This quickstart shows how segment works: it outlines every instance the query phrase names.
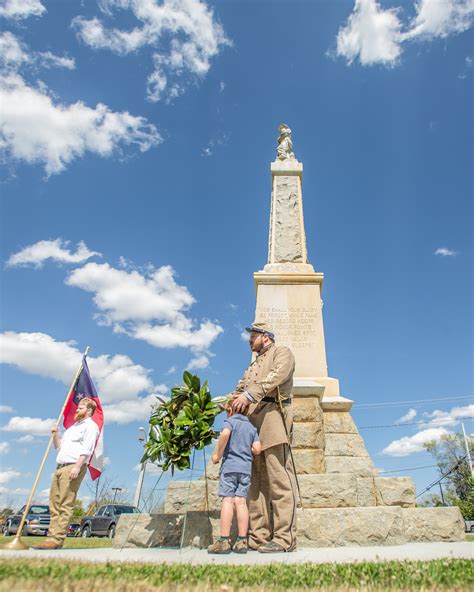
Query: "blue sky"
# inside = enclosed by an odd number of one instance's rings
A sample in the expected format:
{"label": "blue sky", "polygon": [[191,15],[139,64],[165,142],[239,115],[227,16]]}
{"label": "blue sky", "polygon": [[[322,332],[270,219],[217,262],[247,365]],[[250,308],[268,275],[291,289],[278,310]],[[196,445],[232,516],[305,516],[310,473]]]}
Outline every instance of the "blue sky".
{"label": "blue sky", "polygon": [[[472,416],[472,60],[472,7],[462,0],[407,2],[344,1],[182,2],[143,0],[64,1],[28,0],[20,10],[12,0],[0,1],[1,35],[2,276],[1,494],[4,500],[22,500],[39,463],[49,428],[85,347],[91,345],[90,366],[106,408],[106,472],[116,485],[133,490],[140,451],[136,438],[138,426],[145,425],[153,394],[166,392],[189,366],[209,381],[212,394],[229,393],[249,359],[248,345],[240,338],[242,328],[254,318],[255,298],[252,274],[266,264],[270,197],[270,163],[275,157],[277,127],[283,121],[292,127],[295,155],[304,165],[303,194],[309,257],[316,269],[325,273],[324,316],[329,372],[341,381],[341,394],[354,400],[353,416],[360,427],[424,421],[421,425],[360,430],[377,467],[386,471],[431,465],[434,461],[420,449],[425,439],[460,430],[459,417]],[[435,476],[435,468],[409,471],[420,491]],[[38,491],[47,490],[54,457],[50,457]],[[157,478],[149,475],[146,488]]]}

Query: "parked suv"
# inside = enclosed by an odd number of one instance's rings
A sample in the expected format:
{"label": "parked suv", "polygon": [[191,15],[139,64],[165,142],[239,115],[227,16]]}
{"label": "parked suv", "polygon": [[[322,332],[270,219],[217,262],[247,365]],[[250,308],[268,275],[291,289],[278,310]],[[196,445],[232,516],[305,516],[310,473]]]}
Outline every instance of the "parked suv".
{"label": "parked suv", "polygon": [[[49,506],[34,504],[30,506],[21,535],[46,535],[48,531],[50,523],[50,513]],[[16,534],[26,507],[25,504],[17,514],[8,516],[8,517],[3,528],[3,534],[6,536]]]}
{"label": "parked suv", "polygon": [[103,536],[114,538],[116,526],[121,514],[135,514],[140,512],[136,507],[129,505],[110,504],[99,507],[99,508],[94,516],[87,516],[82,519],[80,527],[80,537]]}

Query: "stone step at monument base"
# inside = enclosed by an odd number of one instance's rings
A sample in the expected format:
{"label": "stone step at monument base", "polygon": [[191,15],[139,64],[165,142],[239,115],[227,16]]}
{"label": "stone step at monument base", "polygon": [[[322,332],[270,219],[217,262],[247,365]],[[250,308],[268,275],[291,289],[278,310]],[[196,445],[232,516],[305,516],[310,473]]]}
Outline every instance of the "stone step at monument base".
{"label": "stone step at monument base", "polygon": [[[298,479],[301,491],[303,508],[321,508],[398,506],[406,508],[415,506],[415,486],[411,478],[405,477],[386,478],[376,477],[359,477],[350,473],[324,474],[299,475]],[[187,511],[220,510],[220,500],[218,496],[218,483],[216,479],[207,481],[207,501],[205,481],[203,479],[190,482],[170,482],[164,506],[165,513],[181,513]]]}
{"label": "stone step at monument base", "polygon": [[[386,546],[417,542],[455,542],[464,540],[464,522],[458,507],[428,508],[375,507],[365,508],[336,508],[298,509],[298,544],[299,548],[318,547],[367,546]],[[219,511],[208,512],[188,512],[186,519],[186,527],[183,535],[184,515],[175,513],[155,514],[123,514],[118,524],[113,544],[115,548],[148,547],[179,547],[183,536],[183,545],[205,548],[219,535]]]}

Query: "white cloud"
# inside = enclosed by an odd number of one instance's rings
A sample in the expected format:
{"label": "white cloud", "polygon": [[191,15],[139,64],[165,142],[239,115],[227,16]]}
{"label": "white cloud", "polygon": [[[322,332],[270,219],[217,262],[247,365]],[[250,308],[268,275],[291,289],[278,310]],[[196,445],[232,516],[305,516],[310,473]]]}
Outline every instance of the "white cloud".
{"label": "white cloud", "polygon": [[372,65],[378,63],[393,65],[401,54],[400,42],[401,23],[398,17],[398,10],[393,8],[384,10],[376,0],[356,0],[353,11],[349,17],[346,26],[340,29],[337,36],[337,54],[345,58],[350,65],[358,57],[362,65]]}
{"label": "white cloud", "polygon": [[193,358],[192,359],[188,365],[187,369],[189,370],[200,369],[204,369],[208,367],[210,362],[208,355],[204,354],[200,354],[198,355],[197,355]]}
{"label": "white cloud", "polygon": [[169,375],[173,374],[177,371],[177,367],[173,365],[174,366],[172,366],[167,370],[166,374]]}
{"label": "white cloud", "polygon": [[[0,363],[10,364],[27,373],[57,380],[68,386],[75,374],[80,364],[82,355],[72,342],[61,342],[44,333],[26,333],[4,332],[0,337]],[[97,386],[101,400],[104,404],[122,401],[129,401],[142,393],[165,392],[166,386],[162,385],[154,385],[149,375],[150,371],[142,366],[134,363],[127,355],[101,355],[97,357],[87,357],[92,377]]]}
{"label": "white cloud", "polygon": [[25,432],[30,435],[45,436],[51,434],[51,429],[56,421],[53,418],[47,419],[13,416],[6,425],[0,428],[2,430],[8,432],[16,432],[23,433]]}
{"label": "white cloud", "polygon": [[32,51],[25,43],[9,31],[0,33],[0,65],[4,73],[8,71],[11,72],[17,72],[21,66],[39,66],[47,68],[58,67],[66,68],[71,70],[75,68],[75,63],[74,59],[63,56],[58,56],[49,51],[45,52]]}
{"label": "white cloud", "polygon": [[14,411],[14,409],[10,406],[4,405],[0,405],[0,413],[13,413]]}
{"label": "white cloud", "polygon": [[443,257],[453,257],[457,255],[458,254],[456,251],[449,249],[445,247],[442,247],[437,249],[434,253],[435,255],[439,255]]}
{"label": "white cloud", "polygon": [[219,86],[219,92],[223,92],[225,90],[226,86],[225,82],[224,81],[220,81]]}
{"label": "white cloud", "polygon": [[87,153],[91,153],[104,157],[108,157],[120,150],[122,146],[136,145],[143,152],[159,144],[162,140],[155,126],[147,123],[146,119],[134,116],[126,112],[113,112],[106,105],[99,103],[92,109],[80,101],[67,105],[57,103],[44,86],[36,88],[27,85],[21,76],[11,73],[0,77],[0,100],[2,107],[0,114],[0,154],[4,159],[9,158],[31,164],[42,164],[48,176],[59,173],[65,169],[71,162]]}
{"label": "white cloud", "polygon": [[20,477],[21,473],[14,469],[8,468],[0,472],[0,484],[3,485]]}
{"label": "white cloud", "polygon": [[118,55],[135,53],[144,48],[150,48],[154,69],[147,78],[147,99],[155,102],[165,97],[170,100],[183,93],[187,82],[186,75],[196,78],[203,78],[209,71],[212,59],[218,55],[223,47],[230,44],[220,23],[215,19],[212,9],[200,0],[164,0],[160,3],[156,0],[101,0],[100,5],[106,18],[113,19],[117,10],[129,10],[139,25],[127,30],[109,27],[97,18],[87,19],[81,16],[76,17],[72,24],[79,39],[94,49],[107,49]]}
{"label": "white cloud", "polygon": [[90,251],[83,241],[78,242],[75,253],[68,248],[69,242],[59,238],[55,240],[42,240],[26,247],[22,249],[18,252],[10,256],[6,265],[10,267],[31,265],[39,269],[47,259],[51,259],[58,262],[75,264],[83,262],[94,256],[101,256],[99,252]]}
{"label": "white cloud", "polygon": [[33,16],[41,16],[47,10],[42,4],[40,0],[0,0],[0,16],[6,18],[17,20],[21,20]]}
{"label": "white cloud", "polygon": [[71,70],[75,69],[75,60],[66,56],[58,56],[54,54],[49,51],[45,52],[37,52],[35,57],[37,62],[43,67],[48,68],[55,68],[53,67],[65,68]]}
{"label": "white cloud", "polygon": [[146,397],[125,400],[104,406],[104,416],[108,424],[109,423],[126,424],[135,421],[148,420],[151,414],[152,406],[156,404],[157,400],[154,395],[150,395]]}
{"label": "white cloud", "polygon": [[0,442],[0,455],[4,454],[8,454],[8,453],[10,450],[10,444],[7,442]]}
{"label": "white cloud", "polygon": [[11,68],[16,70],[22,63],[28,63],[31,59],[26,48],[22,42],[14,35],[10,32],[6,31],[0,34],[0,65],[4,68]]}
{"label": "white cloud", "polygon": [[417,412],[415,409],[411,408],[408,412],[397,420],[396,419],[395,424],[401,424],[409,422],[415,418],[417,414]]}
{"label": "white cloud", "polygon": [[23,436],[21,436],[16,439],[17,442],[23,444],[29,444],[37,441],[36,440],[31,434],[26,434]]}
{"label": "white cloud", "polygon": [[29,494],[31,490],[26,488],[19,488],[11,489],[1,486],[0,487],[0,495],[19,495],[23,496]]}
{"label": "white cloud", "polygon": [[180,347],[189,348],[197,352],[206,351],[223,330],[221,326],[208,320],[201,322],[197,328],[194,321],[186,316],[185,311],[196,301],[187,288],[176,283],[173,269],[169,266],[164,266],[158,269],[151,267],[141,273],[137,270],[116,269],[108,264],[87,263],[84,267],[72,271],[66,280],[66,284],[94,293],[94,302],[102,314],[96,316],[99,323],[112,326],[116,332],[126,333],[133,338],[145,341],[158,348],[169,348]]}
{"label": "white cloud", "polygon": [[426,420],[427,427],[446,425],[447,426],[454,426],[463,418],[474,418],[474,403],[466,406],[452,408],[450,411],[446,411],[436,410],[430,413],[425,413],[424,416]]}
{"label": "white cloud", "polygon": [[398,63],[404,43],[412,41],[429,41],[435,38],[445,38],[450,35],[462,32],[470,28],[474,20],[474,2],[470,0],[420,0],[414,4],[416,13],[413,19],[404,24],[400,19],[402,9],[398,7],[383,9],[377,0],[355,0],[354,8],[346,23],[338,32],[336,54],[346,59],[348,65],[358,58],[362,65],[382,64],[392,66]]}
{"label": "white cloud", "polygon": [[422,38],[432,39],[437,37],[444,38],[452,34],[463,32],[471,27],[473,23],[474,13],[474,4],[472,0],[419,0],[415,5],[417,13],[410,25],[410,29],[404,36],[405,39]]}
{"label": "white cloud", "polygon": [[[155,475],[159,475],[163,472],[161,467],[153,463],[149,462],[147,462],[146,467],[146,474],[151,476]],[[141,463],[137,463],[133,468],[134,471],[139,472],[141,469]]]}
{"label": "white cloud", "polygon": [[214,137],[210,139],[207,145],[203,149],[201,155],[204,156],[212,156],[218,148],[225,146],[228,142],[229,138],[229,134],[225,133],[219,133]]}
{"label": "white cloud", "polygon": [[392,442],[382,450],[382,454],[394,457],[405,457],[417,452],[425,451],[424,444],[430,441],[440,441],[441,437],[449,433],[444,427],[437,427],[423,430],[412,436],[407,436]]}

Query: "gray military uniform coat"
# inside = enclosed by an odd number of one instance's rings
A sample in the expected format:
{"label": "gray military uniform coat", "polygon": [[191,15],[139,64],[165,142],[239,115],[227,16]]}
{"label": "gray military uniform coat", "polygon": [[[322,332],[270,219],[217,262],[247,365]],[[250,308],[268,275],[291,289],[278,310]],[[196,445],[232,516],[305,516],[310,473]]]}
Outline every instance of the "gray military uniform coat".
{"label": "gray military uniform coat", "polygon": [[[292,398],[293,378],[295,366],[295,359],[290,349],[285,346],[272,344],[254,359],[244,373],[235,390],[239,392],[247,391],[255,401],[249,408],[249,419],[258,430],[263,451],[278,444],[288,443],[287,437],[279,408],[277,403],[262,401],[263,398],[276,398],[279,390],[282,399],[287,400]],[[287,404],[283,406],[288,433],[291,433],[292,421],[292,406]]]}

